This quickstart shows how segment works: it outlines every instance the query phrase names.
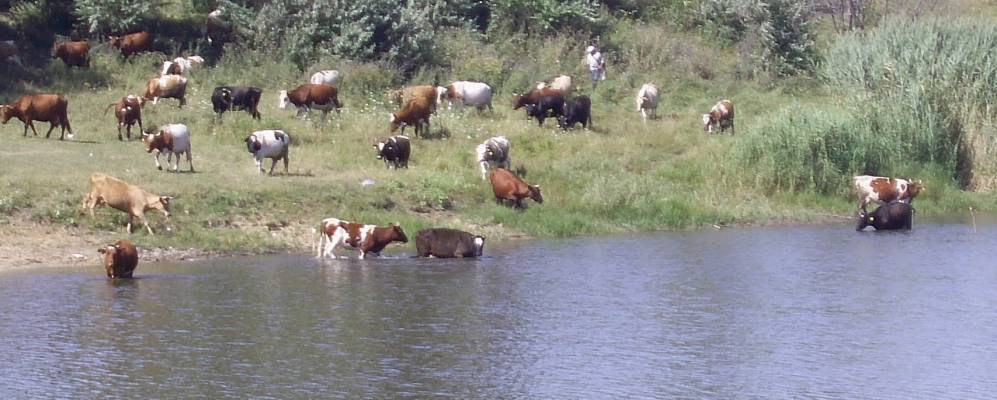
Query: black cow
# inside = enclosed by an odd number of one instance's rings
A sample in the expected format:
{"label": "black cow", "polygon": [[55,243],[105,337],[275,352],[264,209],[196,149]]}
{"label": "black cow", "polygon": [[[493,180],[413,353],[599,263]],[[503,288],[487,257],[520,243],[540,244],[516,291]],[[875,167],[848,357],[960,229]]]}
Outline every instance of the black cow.
{"label": "black cow", "polygon": [[915,211],[910,204],[897,201],[894,201],[879,207],[871,213],[862,211],[859,215],[859,220],[855,230],[860,231],[864,229],[868,226],[872,226],[877,230],[910,230],[912,227],[912,218]]}
{"label": "black cow", "polygon": [[560,118],[564,113],[564,97],[560,95],[541,96],[535,105],[526,105],[527,114],[537,119],[540,126],[543,126],[543,122],[548,117]]}
{"label": "black cow", "polygon": [[373,145],[377,154],[377,159],[383,160],[388,168],[394,167],[396,170],[400,167],[408,168],[407,164],[410,156],[410,139],[406,136],[398,135],[382,140],[378,141]]}
{"label": "black cow", "polygon": [[215,88],[212,94],[211,99],[213,106],[213,110],[216,112],[219,119],[225,111],[232,110],[245,110],[251,114],[255,119],[261,119],[258,107],[262,92],[260,88],[255,87],[237,86],[221,86]]}
{"label": "black cow", "polygon": [[481,257],[484,243],[484,237],[454,229],[442,228],[434,228],[419,231],[416,238],[416,245],[419,258],[420,257],[454,258],[475,257]]}
{"label": "black cow", "polygon": [[562,129],[567,129],[571,128],[577,123],[581,123],[585,129],[591,125],[591,99],[587,96],[577,96],[565,104],[565,109],[564,116],[558,119],[559,125]]}

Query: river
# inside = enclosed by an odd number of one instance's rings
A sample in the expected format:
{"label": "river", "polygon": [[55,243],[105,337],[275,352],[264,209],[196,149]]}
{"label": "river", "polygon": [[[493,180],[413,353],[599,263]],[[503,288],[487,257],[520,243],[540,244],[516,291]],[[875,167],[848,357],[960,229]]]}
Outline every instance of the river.
{"label": "river", "polygon": [[409,246],[379,259],[317,261],[305,255],[231,258],[180,264],[140,264],[134,280],[107,281],[101,267],[16,270],[0,272],[0,398],[435,398],[608,399],[623,398],[744,399],[820,398],[839,399],[990,399],[997,389],[997,225],[983,225],[976,233],[968,224],[927,223],[908,233],[855,232],[845,225],[746,228],[508,243],[498,246],[486,243],[486,257],[478,260],[416,260]]}

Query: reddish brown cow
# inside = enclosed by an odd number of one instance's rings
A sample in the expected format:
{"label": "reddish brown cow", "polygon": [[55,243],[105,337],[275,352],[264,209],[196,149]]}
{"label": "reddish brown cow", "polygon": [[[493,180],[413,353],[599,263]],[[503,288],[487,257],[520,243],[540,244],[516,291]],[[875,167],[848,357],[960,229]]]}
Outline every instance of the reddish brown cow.
{"label": "reddish brown cow", "polygon": [[179,107],[182,108],[186,103],[185,98],[187,78],[177,75],[163,75],[149,80],[146,90],[143,96],[146,100],[152,100],[153,104],[157,104],[159,98],[174,98],[179,100]]}
{"label": "reddish brown cow", "polygon": [[133,95],[129,95],[122,98],[118,101],[110,104],[105,110],[105,116],[110,108],[114,108],[116,119],[117,117],[117,125],[119,140],[123,140],[121,131],[123,126],[126,128],[127,136],[130,141],[131,137],[131,127],[137,122],[141,131],[144,130],[142,122],[141,109],[146,99]]}
{"label": "reddish brown cow", "polygon": [[54,42],[52,49],[52,57],[61,59],[66,66],[89,67],[89,54],[90,46],[88,42],[84,41]]}
{"label": "reddish brown cow", "polygon": [[325,256],[336,258],[333,250],[338,247],[348,247],[360,250],[360,259],[364,259],[367,253],[377,254],[392,242],[407,243],[407,238],[401,227],[395,223],[385,227],[381,227],[373,225],[367,225],[340,220],[336,218],[326,218],[321,222],[319,241],[317,245],[318,251],[317,257],[321,258]]}
{"label": "reddish brown cow", "polygon": [[514,111],[528,105],[536,105],[540,98],[550,96],[564,96],[564,91],[547,87],[539,89],[534,89],[522,95],[517,95],[514,102]]}
{"label": "reddish brown cow", "polygon": [[149,51],[151,49],[152,39],[150,32],[140,31],[142,32],[133,33],[120,36],[109,36],[110,45],[113,47],[118,48],[126,59],[135,54],[141,52]]}
{"label": "reddish brown cow", "polygon": [[302,84],[290,92],[285,91],[281,91],[279,95],[279,107],[284,110],[288,103],[295,105],[298,110],[297,116],[301,116],[309,112],[312,107],[323,111],[323,121],[331,109],[338,113],[339,109],[343,107],[342,103],[338,100],[338,89],[334,86],[322,84]]}
{"label": "reddish brown cow", "polygon": [[511,202],[516,208],[520,209],[524,208],[523,199],[528,197],[540,204],[544,203],[539,185],[529,185],[520,178],[508,170],[503,168],[497,168],[492,170],[490,177],[490,181],[493,187],[493,192],[498,203],[502,204],[507,200]]}
{"label": "reddish brown cow", "polygon": [[897,201],[909,203],[925,188],[921,181],[914,181],[907,179],[884,177],[865,175],[861,175],[853,177],[853,186],[859,199],[859,209],[864,212],[867,204],[871,202],[882,203],[889,203],[893,201]]}
{"label": "reddish brown cow", "polygon": [[426,133],[429,129],[430,117],[432,110],[429,99],[419,97],[411,100],[399,111],[391,115],[390,122],[390,132],[395,133],[400,126],[403,134],[405,126],[414,125],[416,136],[421,136],[422,133]]}
{"label": "reddish brown cow", "polygon": [[110,244],[98,249],[98,253],[104,254],[105,269],[108,278],[132,278],[133,273],[137,266],[138,262],[138,252],[134,245],[128,240],[120,240],[112,245]]}
{"label": "reddish brown cow", "polygon": [[73,135],[68,118],[68,101],[63,94],[36,94],[23,96],[13,103],[5,105],[0,105],[0,118],[5,125],[13,116],[19,119],[25,124],[24,135],[25,137],[29,126],[36,137],[37,135],[33,121],[49,122],[51,126],[45,137],[48,138],[55,127],[60,125],[61,129],[60,141],[64,139],[66,131],[69,130],[69,138],[73,139]]}

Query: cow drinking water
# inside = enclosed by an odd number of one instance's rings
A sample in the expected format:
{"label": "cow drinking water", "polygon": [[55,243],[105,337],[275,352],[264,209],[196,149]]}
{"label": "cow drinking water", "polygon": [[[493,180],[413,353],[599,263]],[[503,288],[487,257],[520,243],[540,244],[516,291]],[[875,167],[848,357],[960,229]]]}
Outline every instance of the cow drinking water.
{"label": "cow drinking water", "polygon": [[478,235],[473,235],[469,233],[454,229],[442,228],[435,228],[419,231],[416,238],[416,245],[418,257],[454,258],[477,257],[482,256],[485,238]]}

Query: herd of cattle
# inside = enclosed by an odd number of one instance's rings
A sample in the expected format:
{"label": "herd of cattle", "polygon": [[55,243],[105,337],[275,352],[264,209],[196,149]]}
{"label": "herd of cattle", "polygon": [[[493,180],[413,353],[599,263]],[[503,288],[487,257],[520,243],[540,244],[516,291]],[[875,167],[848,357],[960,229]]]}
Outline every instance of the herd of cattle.
{"label": "herd of cattle", "polygon": [[[131,127],[137,123],[148,152],[154,153],[156,168],[163,169],[158,156],[166,154],[167,170],[179,171],[181,156],[185,156],[190,170],[194,171],[189,130],[184,124],[169,124],[147,131],[143,127],[142,110],[147,102],[157,103],[161,98],[177,99],[181,108],[186,104],[186,87],[191,72],[204,65],[204,59],[196,55],[165,60],[159,75],[150,79],[142,95],[127,95],[108,106],[104,113],[114,108],[119,140],[131,139]],[[414,127],[416,136],[426,136],[431,117],[445,101],[448,107],[473,107],[480,111],[492,108],[492,88],[484,82],[456,81],[445,86],[416,85],[389,92],[388,97],[400,108],[390,116],[389,132],[396,135],[374,142],[377,159],[383,160],[388,168],[407,168],[412,146],[410,138],[404,135],[405,127]],[[860,197],[859,230],[869,225],[879,229],[910,229],[911,201],[923,187],[920,182],[871,176],[856,176],[853,184]],[[592,100],[586,95],[572,95],[572,78],[562,74],[515,97],[513,110],[524,109],[528,118],[535,118],[541,127],[547,118],[555,118],[562,129],[570,129],[577,124],[589,129],[592,125]],[[105,205],[129,214],[127,230],[130,234],[136,218],[153,235],[144,212],[159,209],[169,221],[172,198],[147,192],[136,186],[102,173],[94,173],[90,179],[90,189],[82,204],[92,218],[96,206]],[[474,149],[483,179],[491,183],[496,201],[522,209],[527,198],[541,204],[543,200],[539,185],[530,185],[511,171],[510,142],[505,136],[490,137]],[[407,237],[397,223],[384,227],[328,218],[320,223],[316,256],[336,258],[332,251],[338,247],[358,249],[362,260],[368,253],[378,253],[393,241],[407,243]],[[37,137],[33,121],[50,122],[46,139],[57,126],[61,128],[60,140],[73,135],[68,116],[68,100],[64,94],[28,94],[12,103],[0,106],[0,118],[5,125],[14,116],[24,122],[24,137],[29,127]],[[325,119],[330,111],[338,111],[344,106],[338,97],[340,72],[327,69],[313,74],[309,82],[279,94],[279,109],[293,104],[299,117],[314,109],[322,110]],[[418,233],[416,245],[419,257],[474,257],[482,255],[484,237],[450,229],[428,229]],[[287,174],[291,136],[280,128],[254,131],[244,139],[261,175],[265,170],[264,160],[271,159],[270,175],[280,160]],[[218,86],[211,94],[212,108],[219,120],[226,111],[245,111],[259,121],[262,89],[248,86]],[[137,263],[137,250],[128,240],[122,240],[99,250],[104,255],[108,277],[130,277]],[[90,44],[85,41],[54,42],[51,57],[60,58],[68,67],[89,67]],[[701,118],[706,132],[734,130],[734,104],[726,99],[718,102]],[[151,49],[152,37],[147,31],[109,38],[109,45],[118,49],[125,58]],[[651,82],[638,88],[635,107],[644,122],[658,117],[656,112],[660,99],[659,88]],[[887,203],[872,213],[865,211],[868,202]]]}

